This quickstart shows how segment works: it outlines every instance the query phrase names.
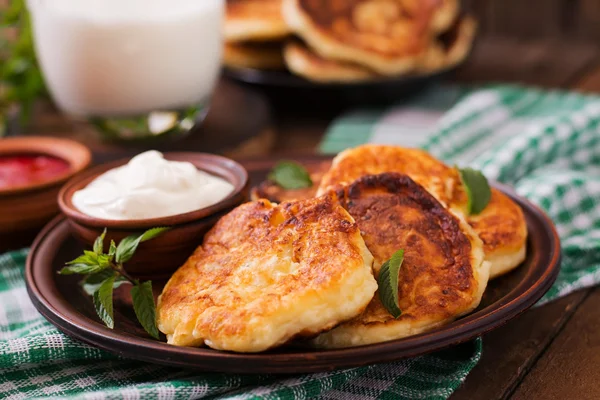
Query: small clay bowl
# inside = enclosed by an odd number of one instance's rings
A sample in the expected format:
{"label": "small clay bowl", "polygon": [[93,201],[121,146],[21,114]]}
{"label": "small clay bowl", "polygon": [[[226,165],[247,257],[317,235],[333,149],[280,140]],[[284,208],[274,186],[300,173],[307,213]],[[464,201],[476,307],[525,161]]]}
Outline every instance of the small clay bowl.
{"label": "small clay bowl", "polygon": [[28,136],[0,139],[0,157],[41,155],[48,156],[63,160],[69,165],[69,169],[65,172],[50,178],[17,186],[0,189],[0,250],[2,251],[29,245],[32,239],[46,223],[59,213],[59,208],[57,202],[57,195],[62,185],[75,175],[89,166],[91,162],[91,154],[88,148],[75,141],[57,138]]}
{"label": "small clay bowl", "polygon": [[234,187],[234,191],[226,198],[214,205],[190,212],[167,217],[133,220],[111,220],[92,217],[81,212],[72,203],[73,193],[85,187],[102,173],[128,163],[128,159],[101,165],[91,169],[69,181],[61,190],[58,196],[58,202],[61,210],[68,218],[72,234],[91,249],[95,240],[106,227],[105,252],[111,239],[117,243],[126,236],[143,233],[145,230],[156,227],[170,227],[170,230],[151,240],[140,244],[134,257],[124,265],[128,273],[140,279],[160,279],[168,277],[187,260],[187,259],[202,242],[205,233],[224,215],[248,199],[249,185],[248,173],[241,165],[230,159],[212,154],[179,152],[181,153],[164,153],[165,159],[173,161],[183,161],[191,163],[201,170],[229,181]]}

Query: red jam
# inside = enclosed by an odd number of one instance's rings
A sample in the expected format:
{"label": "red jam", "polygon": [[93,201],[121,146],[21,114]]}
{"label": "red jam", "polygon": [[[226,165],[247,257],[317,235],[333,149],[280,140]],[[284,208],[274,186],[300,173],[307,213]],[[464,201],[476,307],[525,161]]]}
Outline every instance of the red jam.
{"label": "red jam", "polygon": [[16,155],[14,156],[0,156],[0,189],[6,189],[44,183],[64,174],[70,170],[70,165],[65,161],[61,159],[44,155]]}

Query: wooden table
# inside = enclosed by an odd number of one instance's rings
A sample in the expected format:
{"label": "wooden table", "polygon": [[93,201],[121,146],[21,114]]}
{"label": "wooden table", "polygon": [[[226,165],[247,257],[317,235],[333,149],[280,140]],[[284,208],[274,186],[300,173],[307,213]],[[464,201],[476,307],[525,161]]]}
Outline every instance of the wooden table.
{"label": "wooden table", "polygon": [[[452,400],[473,399],[600,399],[600,288],[580,291],[541,307],[529,311],[499,329],[485,335],[483,357],[458,391],[452,396]],[[455,79],[460,82],[472,83],[496,81],[517,82],[551,88],[561,88],[600,93],[600,47],[578,43],[550,42],[533,42],[525,43],[514,40],[489,38],[480,43],[470,62],[459,71]],[[314,151],[327,126],[336,114],[325,111],[309,116],[299,116],[288,107],[284,110],[272,104],[271,114],[263,110],[264,123],[255,133],[264,139],[232,152],[237,156],[268,154],[280,155],[300,152],[309,153]],[[32,131],[39,132],[60,130],[55,118],[46,114],[37,119]],[[274,137],[263,132],[273,131],[277,132]],[[264,101],[255,97],[254,101]]]}

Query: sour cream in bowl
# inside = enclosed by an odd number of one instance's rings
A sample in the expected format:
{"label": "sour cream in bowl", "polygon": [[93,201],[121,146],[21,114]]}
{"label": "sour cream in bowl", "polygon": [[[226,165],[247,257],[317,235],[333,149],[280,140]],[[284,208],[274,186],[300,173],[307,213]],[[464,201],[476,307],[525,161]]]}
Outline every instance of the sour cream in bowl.
{"label": "sour cream in bowl", "polygon": [[148,151],[131,159],[126,165],[112,169],[99,176],[84,188],[74,192],[72,199],[73,205],[81,212],[94,217],[113,220],[134,220],[165,217],[189,212],[214,205],[229,196],[234,190],[233,184],[225,179],[200,170],[190,162],[166,160],[158,151]]}
{"label": "sour cream in bowl", "polygon": [[58,198],[61,211],[69,218],[72,234],[89,248],[106,227],[107,233],[106,244],[111,240],[118,241],[131,234],[137,234],[154,227],[172,227],[169,231],[150,241],[142,244],[133,259],[128,262],[126,267],[130,273],[142,278],[153,278],[167,276],[182,264],[202,241],[204,235],[220,217],[248,199],[248,182],[247,171],[239,164],[225,157],[201,153],[170,153],[162,154],[156,151],[149,151],[127,160],[98,166],[74,178],[62,188]]}

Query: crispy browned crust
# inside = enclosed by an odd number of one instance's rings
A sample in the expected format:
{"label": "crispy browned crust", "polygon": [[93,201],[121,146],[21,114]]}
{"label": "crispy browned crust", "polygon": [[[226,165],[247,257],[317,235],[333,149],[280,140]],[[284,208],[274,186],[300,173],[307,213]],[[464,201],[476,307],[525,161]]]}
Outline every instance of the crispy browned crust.
{"label": "crispy browned crust", "polygon": [[296,335],[314,335],[356,315],[360,310],[341,319],[330,319],[319,325],[288,332],[280,326],[281,332],[267,331],[277,335],[274,342],[255,347],[257,331],[267,325],[289,317],[288,313],[308,312],[301,304],[313,307],[317,304],[322,307],[327,295],[337,297],[349,276],[359,271],[367,275],[357,283],[374,290],[367,294],[363,307],[371,298],[376,286],[370,271],[372,259],[361,238],[359,229],[350,216],[341,206],[334,193],[320,198],[278,205],[265,200],[244,204],[222,218],[205,237],[204,242],[172,277],[164,288],[157,307],[159,328],[168,335],[169,343],[180,345],[202,345],[205,341],[212,347],[237,351],[259,351],[281,344]]}
{"label": "crispy browned crust", "polygon": [[[319,193],[324,193],[328,190],[337,188],[350,183],[363,176],[388,172],[394,172],[408,175],[415,181],[426,188],[430,193],[445,205],[454,208],[453,202],[457,185],[460,185],[460,178],[456,170],[447,166],[424,151],[417,149],[399,147],[395,146],[377,145],[369,144],[347,150],[339,154],[334,160],[331,169],[324,175],[319,188]],[[462,203],[457,205],[458,208],[463,207]],[[466,202],[466,197],[461,200]]]}
{"label": "crispy browned crust", "polygon": [[445,23],[435,17],[437,12],[445,3],[440,0],[284,0],[283,14],[287,23],[309,46],[323,57],[350,62],[365,66],[383,75],[394,75],[411,71],[427,48],[431,40],[434,20],[439,20],[438,25]]}
{"label": "crispy browned crust", "polygon": [[433,14],[437,0],[401,1],[345,0],[298,0],[298,6],[306,16],[310,16],[315,29],[341,43],[361,48],[386,57],[395,57],[416,53],[422,50],[429,22]]}
{"label": "crispy browned crust", "polygon": [[331,161],[325,161],[317,164],[311,164],[305,167],[309,172],[313,185],[312,187],[303,189],[288,190],[284,189],[273,182],[268,180],[262,182],[251,190],[251,200],[267,199],[272,202],[279,203],[286,201],[304,200],[315,197],[318,188],[323,176],[329,169],[331,165]]}
{"label": "crispy browned crust", "polygon": [[343,205],[355,219],[362,233],[366,244],[374,256],[375,273],[378,274],[381,264],[390,258],[398,249],[405,249],[404,258],[399,277],[399,304],[403,315],[395,320],[381,304],[377,294],[362,315],[346,324],[364,324],[395,323],[399,321],[436,318],[442,320],[458,315],[470,307],[479,288],[473,273],[474,267],[471,252],[471,242],[462,230],[459,221],[422,187],[405,175],[386,173],[385,174],[365,176],[337,193],[343,200]]}

